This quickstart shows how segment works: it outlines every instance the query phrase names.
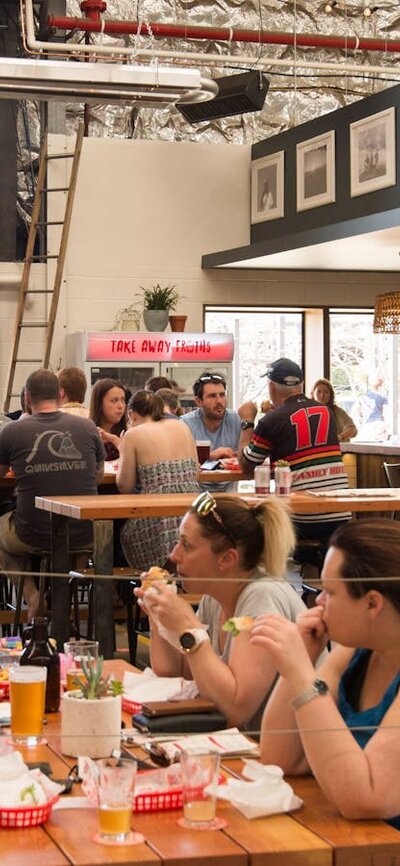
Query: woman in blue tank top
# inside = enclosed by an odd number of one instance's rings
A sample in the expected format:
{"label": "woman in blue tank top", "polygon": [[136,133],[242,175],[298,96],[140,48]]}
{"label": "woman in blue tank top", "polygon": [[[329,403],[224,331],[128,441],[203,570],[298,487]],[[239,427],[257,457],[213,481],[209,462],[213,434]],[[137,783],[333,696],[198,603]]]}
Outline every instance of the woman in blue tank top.
{"label": "woman in blue tank top", "polygon": [[[315,607],[301,614],[296,625],[273,615],[259,618],[252,630],[251,640],[272,653],[281,676],[264,713],[261,736],[261,752],[264,763],[279,764],[289,774],[313,772],[325,794],[334,802],[343,816],[349,819],[383,819],[400,830],[400,615],[400,523],[387,519],[365,519],[347,523],[333,534],[322,572],[322,589]],[[329,638],[336,645],[316,671],[314,667]]]}

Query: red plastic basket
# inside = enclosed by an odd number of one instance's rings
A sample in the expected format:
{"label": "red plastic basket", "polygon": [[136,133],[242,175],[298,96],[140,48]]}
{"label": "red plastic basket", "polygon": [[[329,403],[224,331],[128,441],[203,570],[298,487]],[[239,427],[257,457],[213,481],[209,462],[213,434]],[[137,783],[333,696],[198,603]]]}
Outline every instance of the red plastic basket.
{"label": "red plastic basket", "polygon": [[155,792],[139,794],[135,797],[134,806],[134,812],[145,812],[166,811],[181,808],[183,804],[183,793],[181,788],[177,789],[172,789],[162,792]]}
{"label": "red plastic basket", "polygon": [[[135,798],[133,812],[144,812],[167,811],[182,808],[183,804],[183,792],[181,787],[178,787],[159,792],[155,791],[136,795]],[[218,785],[226,783],[226,777],[222,774],[219,775]]]}
{"label": "red plastic basket", "polygon": [[8,700],[10,695],[9,685],[9,681],[0,681],[0,701],[3,700]]}
{"label": "red plastic basket", "polygon": [[122,711],[134,714],[141,712],[142,708],[142,704],[130,700],[126,697],[122,696],[122,701],[121,705],[122,707]]}
{"label": "red plastic basket", "polygon": [[44,823],[49,819],[53,805],[58,801],[59,797],[58,795],[41,805],[22,808],[21,807],[7,808],[0,808],[0,828],[27,828],[36,826]]}

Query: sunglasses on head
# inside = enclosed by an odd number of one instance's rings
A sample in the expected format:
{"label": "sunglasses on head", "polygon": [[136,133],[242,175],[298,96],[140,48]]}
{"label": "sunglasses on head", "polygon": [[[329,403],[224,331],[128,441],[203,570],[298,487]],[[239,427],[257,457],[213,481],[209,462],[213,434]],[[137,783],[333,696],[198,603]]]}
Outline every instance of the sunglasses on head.
{"label": "sunglasses on head", "polygon": [[217,501],[209,491],[203,491],[193,502],[191,508],[201,517],[206,517],[211,514],[220,527],[222,531],[236,548],[236,542],[225,525],[220,515],[217,510]]}
{"label": "sunglasses on head", "polygon": [[194,385],[195,392],[197,392],[202,384],[211,382],[222,383],[226,388],[226,383],[224,377],[218,374],[204,374],[197,379]]}

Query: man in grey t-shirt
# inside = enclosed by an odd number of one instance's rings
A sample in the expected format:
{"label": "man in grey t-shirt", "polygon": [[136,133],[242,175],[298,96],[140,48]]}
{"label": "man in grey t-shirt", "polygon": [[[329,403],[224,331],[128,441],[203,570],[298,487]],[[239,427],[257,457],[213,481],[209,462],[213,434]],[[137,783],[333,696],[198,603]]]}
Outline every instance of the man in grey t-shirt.
{"label": "man in grey t-shirt", "polygon": [[[254,427],[253,404],[244,403],[237,412],[227,409],[226,382],[222,375],[205,371],[195,382],[193,388],[197,409],[182,416],[181,420],[189,427],[195,440],[209,440],[211,444],[210,449],[210,460],[219,460],[235,456],[241,446],[242,431]],[[200,485],[202,489],[224,492],[231,490],[234,485],[228,482]]]}
{"label": "man in grey t-shirt", "polygon": [[[4,570],[23,571],[26,557],[30,554],[50,549],[50,519],[47,513],[35,508],[35,496],[79,494],[97,494],[97,482],[102,478],[104,469],[104,449],[95,424],[87,419],[59,412],[59,384],[55,374],[47,370],[38,370],[29,376],[26,383],[26,400],[33,414],[4,426],[0,433],[0,475],[4,475],[11,466],[16,477],[17,489],[17,503],[15,511],[8,512],[0,517],[0,565]],[[91,521],[76,521],[76,526],[71,527],[71,548],[77,549],[91,545]],[[28,606],[28,616],[33,617],[37,613],[38,591],[32,577],[25,577],[24,596]]]}

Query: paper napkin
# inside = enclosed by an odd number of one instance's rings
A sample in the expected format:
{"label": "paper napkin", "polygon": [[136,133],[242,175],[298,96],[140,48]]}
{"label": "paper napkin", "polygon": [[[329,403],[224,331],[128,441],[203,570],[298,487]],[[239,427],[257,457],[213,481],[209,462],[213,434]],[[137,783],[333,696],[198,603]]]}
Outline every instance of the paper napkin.
{"label": "paper napkin", "polygon": [[248,819],[286,812],[300,808],[303,802],[293,791],[290,785],[283,780],[284,773],[280,767],[272,765],[263,765],[253,760],[247,760],[242,775],[253,781],[244,781],[228,778],[227,783],[218,789],[218,796],[229,801],[234,806]]}
{"label": "paper napkin", "polygon": [[195,698],[198,694],[198,689],[193,680],[186,680],[182,677],[158,677],[150,668],[146,668],[143,672],[138,674],[129,672],[125,672],[123,681],[124,689],[124,697],[136,703],[145,703],[149,701],[176,700],[185,700]]}

